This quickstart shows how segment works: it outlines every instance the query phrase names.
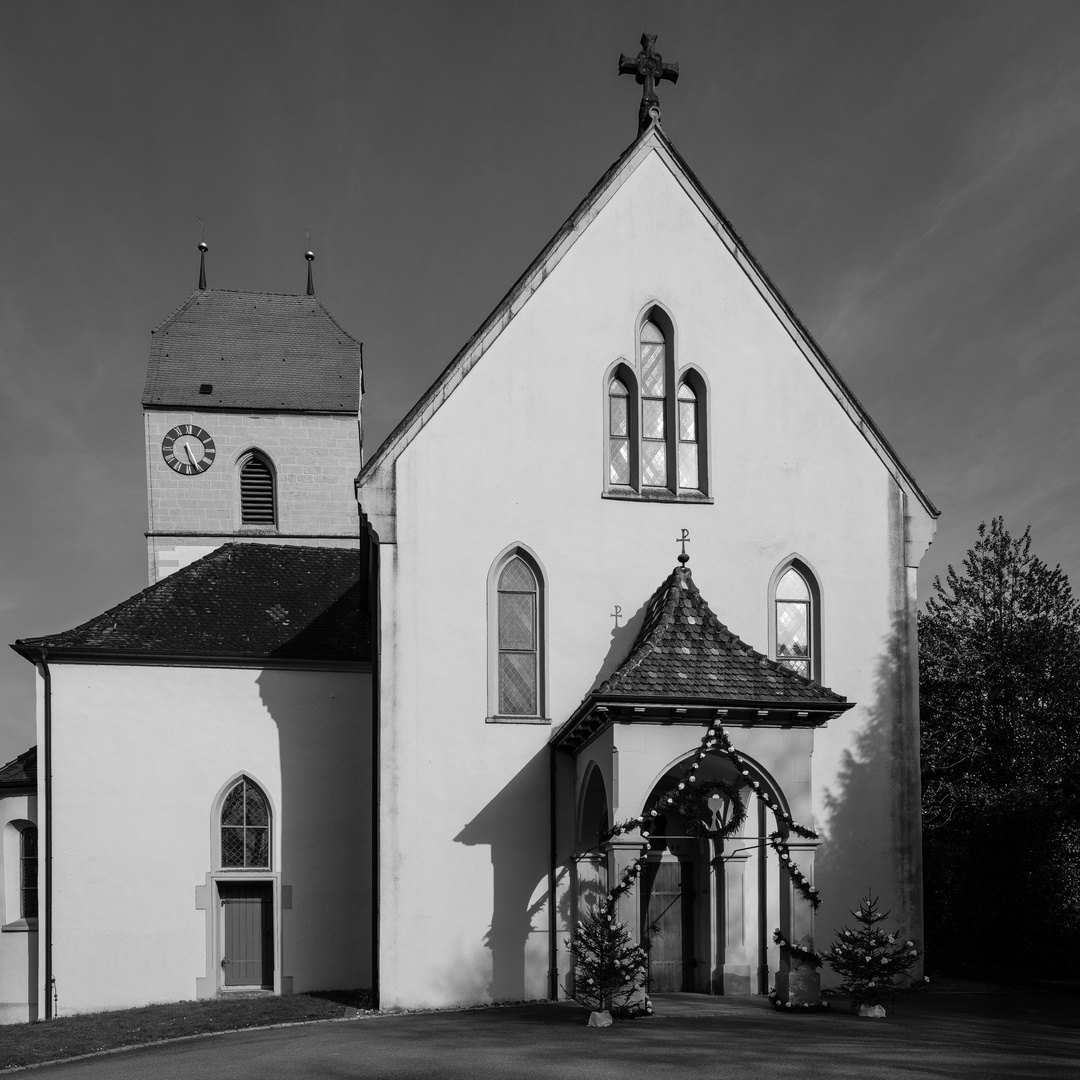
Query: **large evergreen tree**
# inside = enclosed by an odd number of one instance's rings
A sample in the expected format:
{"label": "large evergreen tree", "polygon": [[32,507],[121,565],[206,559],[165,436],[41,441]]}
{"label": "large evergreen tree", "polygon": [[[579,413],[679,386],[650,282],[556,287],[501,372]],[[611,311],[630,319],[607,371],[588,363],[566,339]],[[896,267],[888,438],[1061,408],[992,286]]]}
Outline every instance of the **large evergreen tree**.
{"label": "large evergreen tree", "polygon": [[949,567],[945,583],[935,579],[933,596],[919,617],[924,839],[928,962],[939,969],[984,974],[1071,968],[1080,958],[1080,667],[1080,607],[1060,566],[1051,569],[1031,552],[1030,529],[1014,540],[1000,517],[979,526],[979,539],[963,560],[963,574]]}

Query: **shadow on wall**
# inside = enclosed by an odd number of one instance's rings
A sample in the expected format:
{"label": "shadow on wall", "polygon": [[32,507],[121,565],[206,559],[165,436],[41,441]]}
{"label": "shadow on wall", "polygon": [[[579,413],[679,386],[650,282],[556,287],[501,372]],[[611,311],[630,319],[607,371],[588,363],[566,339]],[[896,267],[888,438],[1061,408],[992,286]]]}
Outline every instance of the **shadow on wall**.
{"label": "shadow on wall", "polygon": [[548,950],[547,915],[550,840],[549,799],[549,752],[545,745],[458,834],[454,841],[470,846],[489,845],[493,870],[492,919],[484,943],[491,952],[491,979],[486,991],[494,1002],[547,997]]}
{"label": "shadow on wall", "polygon": [[[824,901],[816,916],[816,943],[820,952],[830,947],[836,929],[852,923],[850,912],[869,887],[881,900],[881,911],[892,910],[886,931],[898,930],[922,944],[922,924],[920,798],[917,723],[904,720],[904,695],[908,680],[908,660],[902,616],[897,616],[882,649],[875,678],[873,702],[866,707],[864,728],[855,736],[854,749],[843,751],[836,787],[823,793],[827,819],[823,842],[817,852],[815,874]],[[882,803],[882,792],[887,793],[884,820],[870,809]]]}
{"label": "shadow on wall", "polygon": [[614,627],[611,632],[609,648],[600,669],[594,679],[589,692],[594,691],[617,670],[629,654],[643,625],[648,605],[646,601],[622,626]]}
{"label": "shadow on wall", "polygon": [[274,828],[280,831],[281,865],[275,867],[286,890],[282,914],[283,957],[275,959],[293,990],[370,986],[372,969],[371,904],[371,794],[372,788],[370,674],[344,671],[264,670],[257,679],[263,704],[278,728],[282,790]]}

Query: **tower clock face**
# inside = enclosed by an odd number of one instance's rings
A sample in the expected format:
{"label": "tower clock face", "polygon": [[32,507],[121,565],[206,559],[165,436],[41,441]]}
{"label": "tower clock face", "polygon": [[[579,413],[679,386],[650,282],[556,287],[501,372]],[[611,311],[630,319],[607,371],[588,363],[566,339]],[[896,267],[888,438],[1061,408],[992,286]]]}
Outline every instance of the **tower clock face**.
{"label": "tower clock face", "polygon": [[216,455],[216,449],[213,439],[206,430],[196,425],[184,424],[172,428],[165,436],[162,443],[162,454],[168,466],[181,475],[193,475],[206,472],[213,463]]}

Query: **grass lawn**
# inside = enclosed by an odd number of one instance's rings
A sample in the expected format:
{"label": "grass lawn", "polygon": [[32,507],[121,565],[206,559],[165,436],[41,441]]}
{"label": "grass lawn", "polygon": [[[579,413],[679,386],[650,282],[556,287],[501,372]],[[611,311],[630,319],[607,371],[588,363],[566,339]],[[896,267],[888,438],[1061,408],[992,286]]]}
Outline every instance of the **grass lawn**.
{"label": "grass lawn", "polygon": [[81,1014],[30,1024],[0,1026],[0,1069],[63,1059],[98,1051],[211,1032],[305,1021],[339,1019],[355,1016],[370,1009],[371,996],[369,990],[318,992],[285,996],[259,995],[159,1004],[124,1010]]}

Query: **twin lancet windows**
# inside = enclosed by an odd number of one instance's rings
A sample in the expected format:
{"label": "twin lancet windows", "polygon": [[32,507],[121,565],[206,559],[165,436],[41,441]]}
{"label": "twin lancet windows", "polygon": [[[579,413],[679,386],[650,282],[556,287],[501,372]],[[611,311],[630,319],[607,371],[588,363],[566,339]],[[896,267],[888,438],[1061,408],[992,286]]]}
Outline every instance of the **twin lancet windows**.
{"label": "twin lancet windows", "polygon": [[639,331],[637,371],[623,363],[617,364],[608,382],[608,489],[610,494],[698,496],[708,495],[705,444],[705,382],[695,369],[685,369],[676,377],[672,329],[660,312],[655,310]]}

